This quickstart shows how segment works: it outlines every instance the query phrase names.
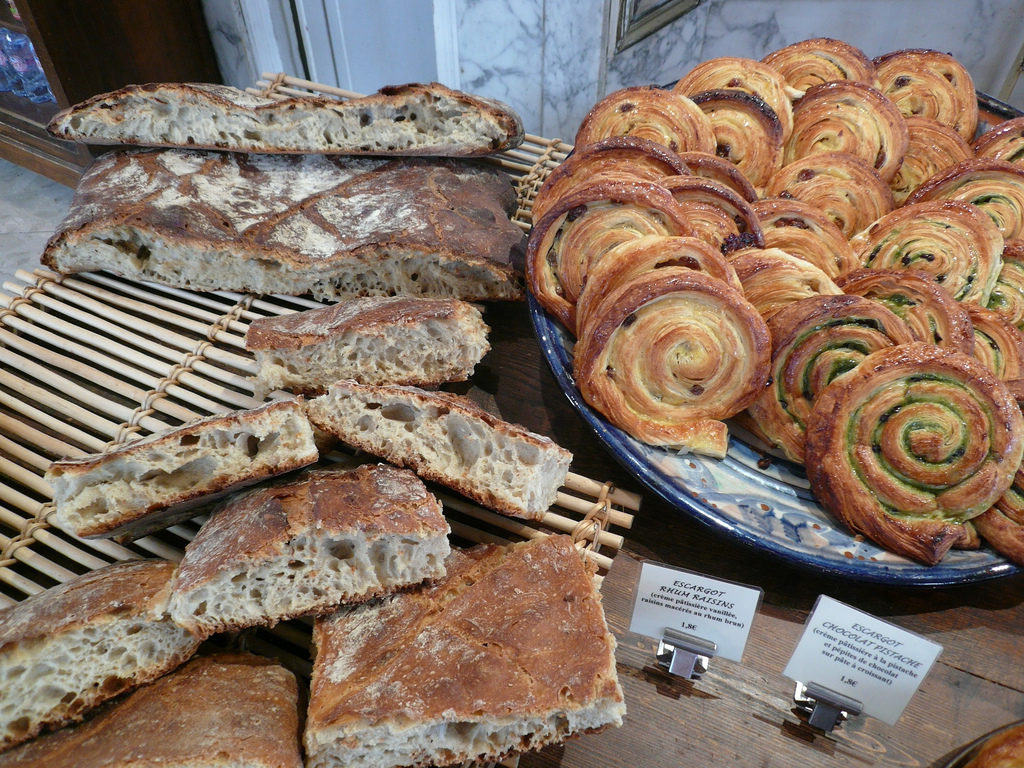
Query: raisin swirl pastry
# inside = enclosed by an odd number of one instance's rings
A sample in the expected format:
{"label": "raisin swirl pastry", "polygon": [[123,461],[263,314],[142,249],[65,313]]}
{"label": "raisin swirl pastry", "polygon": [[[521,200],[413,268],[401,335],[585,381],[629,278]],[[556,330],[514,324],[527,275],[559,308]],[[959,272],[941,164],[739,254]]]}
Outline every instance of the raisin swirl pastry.
{"label": "raisin swirl pastry", "polygon": [[772,357],[769,384],[747,411],[757,426],[759,434],[768,439],[792,461],[803,463],[805,426],[815,400],[828,384],[848,374],[870,353],[886,347],[914,342],[913,335],[905,323],[881,303],[853,295],[809,297],[788,305],[767,321],[772,343]]}
{"label": "raisin swirl pastry", "polygon": [[627,182],[616,179],[603,179],[578,188],[558,201],[532,229],[527,244],[525,268],[528,286],[539,303],[571,332],[575,333],[575,305],[589,270],[606,252],[620,243],[646,235],[692,235],[693,231],[687,222],[686,212],[669,191],[656,183],[637,180]]}
{"label": "raisin swirl pastry", "polygon": [[763,58],[762,62],[777,70],[791,87],[801,92],[823,83],[845,80],[861,82],[878,87],[874,64],[861,49],[842,41],[825,37],[803,40],[776,50]]}
{"label": "raisin swirl pastry", "polygon": [[978,206],[947,200],[909,204],[890,212],[853,237],[849,243],[858,253],[862,267],[880,269],[911,269],[928,274],[958,301],[986,306],[1002,265],[1003,237],[992,221]]}
{"label": "raisin swirl pastry", "polygon": [[808,91],[793,108],[794,124],[792,135],[786,143],[783,163],[788,164],[799,158],[818,153],[846,152],[857,156],[872,166],[884,182],[890,183],[902,163],[909,139],[905,119],[895,104],[870,85],[852,81],[838,81],[815,86]]}
{"label": "raisin swirl pastry", "polygon": [[739,292],[715,278],[687,268],[667,267],[645,273],[614,291],[589,318],[574,351],[574,376],[585,401],[609,419],[611,423],[644,443],[680,448],[724,458],[729,436],[723,420],[745,409],[766,384],[770,353],[770,340],[765,322]]}
{"label": "raisin swirl pastry", "polygon": [[811,263],[776,248],[761,249],[749,248],[734,252],[730,261],[743,287],[744,294],[766,321],[786,306],[807,297],[822,295],[838,295],[843,292],[823,271]]}
{"label": "raisin swirl pastry", "polygon": [[693,151],[714,152],[716,145],[713,128],[704,112],[682,93],[651,86],[635,86],[618,90],[598,101],[584,117],[575,137],[575,146],[580,147],[612,136],[634,136],[661,143],[674,152]]}
{"label": "raisin swirl pastry", "polygon": [[891,551],[930,565],[939,562],[951,547],[970,538],[964,523],[984,512],[1009,489],[1024,452],[1024,416],[1006,386],[973,357],[919,342],[874,351],[849,375],[827,387],[817,399],[807,424],[805,454],[808,479],[822,505],[854,530]]}
{"label": "raisin swirl pastry", "polygon": [[978,103],[973,81],[967,69],[951,55],[930,49],[906,49],[885,54],[873,59],[881,91],[896,104],[905,116],[918,115],[931,118],[950,126],[967,141],[973,140],[978,122]]}
{"label": "raisin swirl pastry", "polygon": [[606,298],[626,283],[647,272],[667,267],[683,267],[699,271],[720,280],[742,293],[742,286],[732,266],[716,248],[699,238],[649,235],[633,240],[627,241],[608,251],[591,269],[576,306],[577,327],[582,328],[587,325],[587,319]]}
{"label": "raisin swirl pastry", "polygon": [[723,158],[703,152],[682,152],[680,157],[690,170],[692,175],[710,179],[731,188],[750,204],[759,199],[759,194],[751,183],[735,165]]}
{"label": "raisin swirl pastry", "polygon": [[537,192],[532,205],[532,221],[539,221],[554,202],[576,188],[597,179],[626,174],[650,181],[656,181],[666,176],[690,174],[689,168],[680,156],[663,145],[649,140],[630,136],[615,136],[577,148],[549,174]]}
{"label": "raisin swirl pastry", "polygon": [[974,305],[966,305],[974,333],[973,355],[985,364],[1001,381],[1014,381],[1024,379],[1024,333],[1003,316],[989,309]]}
{"label": "raisin swirl pastry", "polygon": [[794,198],[769,198],[755,202],[751,207],[759,220],[764,236],[765,248],[777,248],[811,263],[823,270],[832,279],[861,265],[848,240],[835,224],[817,208]]}
{"label": "raisin swirl pastry", "polygon": [[844,292],[869,298],[884,304],[907,324],[917,340],[971,355],[974,348],[974,334],[966,306],[956,301],[948,291],[934,281],[930,275],[913,270],[859,269],[838,277],[835,282]]}
{"label": "raisin swirl pastry", "polygon": [[765,190],[765,197],[793,197],[817,207],[849,238],[895,207],[891,191],[888,186],[868,163],[857,156],[842,152],[812,154],[798,159],[782,168],[771,179]]}
{"label": "raisin swirl pastry", "polygon": [[951,128],[930,118],[912,116],[904,119],[908,130],[909,142],[902,164],[890,183],[896,205],[902,205],[913,191],[925,181],[946,168],[973,157],[975,153],[963,138]]}
{"label": "raisin swirl pastry", "polygon": [[691,97],[702,92],[723,89],[739,89],[758,96],[774,111],[782,126],[782,141],[787,141],[792,131],[793,123],[791,100],[800,96],[800,92],[791,88],[777,70],[756,60],[740,57],[716,57],[700,63],[674,85],[673,90]]}
{"label": "raisin swirl pastry", "polygon": [[996,224],[1006,241],[1021,237],[1024,232],[1024,168],[1002,160],[986,158],[971,158],[948,168],[924,182],[906,199],[905,205],[928,200],[958,200],[979,206]]}
{"label": "raisin swirl pastry", "polygon": [[673,196],[687,212],[688,222],[696,235],[725,253],[745,247],[762,247],[764,242],[760,224],[750,205],[731,189],[712,180],[691,175],[662,178],[661,183]]}
{"label": "raisin swirl pastry", "polygon": [[987,306],[1004,317],[1019,329],[1024,330],[1024,241],[1016,240],[1006,243],[1002,256],[1002,265]]}
{"label": "raisin swirl pastry", "polygon": [[975,140],[972,147],[977,156],[998,159],[1017,164],[1024,164],[1024,117],[1017,117],[995,125]]}
{"label": "raisin swirl pastry", "polygon": [[757,189],[763,187],[774,172],[781,167],[783,160],[782,124],[773,109],[759,96],[737,89],[717,89],[693,94],[692,99],[708,116],[715,134],[717,144],[716,155],[732,162]]}

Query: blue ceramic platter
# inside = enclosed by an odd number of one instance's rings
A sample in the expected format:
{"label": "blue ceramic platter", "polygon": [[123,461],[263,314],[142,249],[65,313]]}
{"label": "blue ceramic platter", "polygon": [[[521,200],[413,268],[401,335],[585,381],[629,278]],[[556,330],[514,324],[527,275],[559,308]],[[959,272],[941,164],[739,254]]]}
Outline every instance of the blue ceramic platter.
{"label": "blue ceramic platter", "polygon": [[988,549],[950,552],[938,565],[928,567],[890,553],[855,537],[817,504],[800,467],[776,457],[765,463],[765,455],[733,434],[725,460],[693,454],[683,454],[643,444],[613,426],[584,402],[572,378],[572,337],[529,296],[531,318],[544,355],[566,397],[612,455],[641,482],[680,511],[761,550],[766,550],[794,564],[861,581],[920,586],[964,584],[1015,574],[1020,570]]}

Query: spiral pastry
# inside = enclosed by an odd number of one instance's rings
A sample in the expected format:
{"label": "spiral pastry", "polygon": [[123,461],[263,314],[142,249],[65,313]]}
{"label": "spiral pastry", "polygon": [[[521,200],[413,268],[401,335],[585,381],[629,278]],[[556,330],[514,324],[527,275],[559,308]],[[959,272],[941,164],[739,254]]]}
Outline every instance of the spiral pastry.
{"label": "spiral pastry", "polygon": [[973,81],[967,69],[949,54],[927,49],[907,49],[886,54],[873,59],[881,91],[896,104],[905,116],[922,116],[934,119],[953,128],[966,142],[973,140],[978,122],[978,103]]}
{"label": "spiral pastry", "polygon": [[905,323],[882,304],[859,296],[842,295],[808,297],[784,307],[767,322],[772,341],[772,353],[769,385],[749,407],[747,412],[757,425],[758,433],[774,444],[792,461],[803,463],[805,427],[815,400],[828,384],[850,373],[868,354],[886,347],[914,342],[913,335]]}
{"label": "spiral pastry", "polygon": [[998,124],[987,131],[975,140],[972,147],[977,156],[998,159],[1017,164],[1024,164],[1024,117],[1017,117]]}
{"label": "spiral pastry", "polygon": [[700,152],[684,152],[679,155],[689,169],[692,175],[707,178],[730,188],[751,204],[760,198],[758,193],[750,182],[734,164],[718,156]]}
{"label": "spiral pastry", "polygon": [[626,283],[647,272],[668,267],[683,267],[702,272],[723,282],[742,293],[742,286],[732,266],[719,251],[703,240],[695,237],[677,237],[649,235],[625,242],[608,251],[592,268],[576,305],[577,327],[582,335],[586,334],[588,319],[605,299]]}
{"label": "spiral pastry", "polygon": [[717,89],[693,94],[692,99],[708,116],[715,134],[717,144],[716,155],[733,163],[756,188],[761,188],[782,164],[783,154],[782,125],[773,109],[758,96],[738,89]]}
{"label": "spiral pastry", "polygon": [[909,269],[928,274],[958,301],[986,306],[1002,265],[1003,238],[993,221],[974,205],[948,200],[909,204],[890,212],[851,239],[850,244],[858,254],[862,267],[878,269]]}
{"label": "spiral pastry", "polygon": [[692,235],[693,231],[686,222],[686,213],[668,190],[653,182],[638,181],[626,182],[605,179],[583,186],[560,199],[532,229],[527,244],[525,268],[528,285],[538,302],[571,332],[575,333],[575,305],[588,271],[606,252],[620,243],[646,235]]}
{"label": "spiral pastry", "polygon": [[909,143],[902,164],[890,183],[896,205],[902,205],[910,194],[925,181],[946,168],[973,157],[975,153],[963,138],[951,128],[930,118],[912,116],[905,118],[908,131]]}
{"label": "spiral pastry", "polygon": [[1017,565],[1024,566],[1024,478],[1016,478],[1013,486],[996,505],[972,520],[971,523],[992,549]]}
{"label": "spiral pastry", "polygon": [[766,321],[784,307],[807,297],[823,295],[838,295],[843,292],[823,271],[809,262],[775,248],[767,249],[750,248],[736,252],[730,261],[743,287],[744,294]]}
{"label": "spiral pastry", "polygon": [[852,81],[839,81],[812,87],[793,108],[794,122],[793,133],[786,144],[783,163],[788,164],[805,156],[821,153],[846,152],[857,156],[873,167],[884,182],[890,183],[902,163],[909,140],[906,123],[897,106],[876,89],[866,84]]}
{"label": "spiral pastry", "polygon": [[696,235],[725,253],[744,247],[762,247],[764,242],[760,224],[750,205],[731,189],[712,180],[690,175],[662,178],[661,183],[687,212],[688,222]]}
{"label": "spiral pastry", "polygon": [[863,296],[884,304],[907,324],[917,340],[970,355],[974,348],[974,337],[967,306],[956,301],[948,291],[934,281],[930,275],[911,270],[871,269],[859,269],[836,278],[836,284],[848,294]]}
{"label": "spiral pastry", "polygon": [[1024,379],[1024,333],[1003,316],[991,310],[975,305],[967,305],[966,309],[971,320],[974,334],[974,356],[985,364],[1001,381],[1014,381]]}
{"label": "spiral pastry", "polygon": [[1024,232],[1024,168],[1002,160],[986,158],[972,158],[961,162],[939,173],[923,183],[907,197],[905,204],[934,200],[953,199],[977,205],[994,221],[1007,241],[1021,237]]}
{"label": "spiral pastry", "polygon": [[816,207],[793,198],[770,198],[756,202],[751,206],[759,221],[764,234],[765,248],[777,248],[812,263],[832,278],[861,266],[848,240],[833,222]]}
{"label": "spiral pastry", "polygon": [[695,151],[714,153],[716,144],[713,128],[703,111],[684,94],[651,86],[634,86],[615,91],[597,102],[585,116],[575,136],[575,146],[580,147],[612,136],[633,136],[650,140],[664,145],[674,152]]}
{"label": "spiral pastry", "polygon": [[738,89],[758,96],[774,111],[782,126],[782,141],[787,141],[792,131],[793,123],[791,101],[802,94],[791,88],[777,70],[756,60],[739,57],[719,57],[707,60],[696,66],[673,86],[673,90],[691,97],[701,92],[722,89]]}
{"label": "spiral pastry", "polygon": [[594,180],[624,174],[628,174],[644,180],[655,181],[670,175],[685,175],[691,172],[680,156],[663,145],[642,138],[617,136],[595,142],[574,150],[562,163],[552,170],[536,194],[532,206],[532,221],[539,221],[556,200],[578,187]]}
{"label": "spiral pastry", "polygon": [[746,408],[766,384],[771,344],[764,321],[740,293],[719,280],[687,268],[667,267],[645,273],[612,292],[591,317],[574,350],[574,376],[584,400],[616,426],[647,444],[677,447],[724,458],[728,442],[727,429],[722,420]]}
{"label": "spiral pastry", "polygon": [[773,176],[765,190],[765,197],[793,197],[817,207],[849,238],[894,208],[894,203],[891,191],[870,165],[857,156],[840,152],[830,153],[819,153],[800,158],[785,166]]}
{"label": "spiral pastry", "polygon": [[1002,266],[986,307],[1001,315],[1018,328],[1024,331],[1024,241],[1015,240],[1006,243],[1002,256]]}
{"label": "spiral pastry", "polygon": [[861,82],[877,87],[874,65],[862,50],[845,42],[829,38],[815,38],[801,41],[781,48],[763,57],[762,62],[777,70],[791,87],[801,92],[805,92],[815,86],[824,83],[844,80]]}
{"label": "spiral pastry", "polygon": [[1024,416],[1007,388],[975,358],[919,342],[882,349],[867,356],[852,373],[823,390],[815,404],[807,423],[805,454],[808,478],[821,504],[855,531],[892,551],[930,565],[940,561],[949,548],[969,536],[963,524],[987,509],[1009,489],[1024,452]]}

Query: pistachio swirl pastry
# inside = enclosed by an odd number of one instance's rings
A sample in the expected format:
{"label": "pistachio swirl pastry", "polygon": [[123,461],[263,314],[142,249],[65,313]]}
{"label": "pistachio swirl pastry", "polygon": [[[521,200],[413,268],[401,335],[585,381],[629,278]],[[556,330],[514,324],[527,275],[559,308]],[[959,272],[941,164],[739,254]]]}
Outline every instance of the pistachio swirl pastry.
{"label": "pistachio swirl pastry", "polygon": [[997,552],[1016,564],[1024,567],[1024,466],[1017,469],[1011,486],[995,504],[977,517],[972,519],[971,523],[983,539]]}
{"label": "pistachio swirl pastry", "polygon": [[998,159],[1017,164],[1024,164],[1024,117],[1017,117],[997,124],[980,136],[973,142],[972,147],[977,156]]}
{"label": "pistachio swirl pastry", "polygon": [[934,200],[953,199],[977,205],[994,221],[1007,241],[1021,237],[1024,232],[1024,166],[1018,166],[1003,160],[987,158],[971,158],[946,169],[924,182],[907,197],[905,204]]}
{"label": "pistachio swirl pastry", "polygon": [[814,264],[832,278],[859,267],[860,263],[848,240],[835,224],[813,205],[793,198],[768,198],[755,202],[751,206],[760,223],[765,242],[765,248],[777,248]]}
{"label": "pistachio swirl pastry", "polygon": [[689,168],[679,155],[663,145],[649,140],[631,136],[615,136],[577,148],[560,164],[552,170],[536,193],[532,206],[532,221],[539,221],[555,201],[576,188],[597,179],[626,174],[650,181],[656,181],[666,176],[690,174]]}
{"label": "pistachio swirl pastry", "polygon": [[793,108],[794,125],[792,134],[786,144],[783,162],[788,164],[799,158],[818,153],[846,152],[857,156],[873,167],[884,182],[890,183],[903,161],[909,140],[906,122],[898,107],[878,90],[864,83],[852,81],[839,81],[813,86]]}
{"label": "pistachio swirl pastry", "polygon": [[776,69],[791,87],[801,92],[823,83],[846,80],[860,82],[878,87],[874,64],[861,49],[842,41],[824,37],[800,41],[776,50],[763,58],[762,62]]}
{"label": "pistachio swirl pastry", "polygon": [[887,53],[874,59],[880,90],[897,105],[904,116],[918,115],[931,118],[950,126],[967,141],[973,140],[978,122],[978,103],[973,81],[967,69],[950,54],[928,49],[907,49]]}
{"label": "pistachio swirl pastry", "polygon": [[853,295],[809,297],[788,305],[770,318],[768,326],[772,341],[772,357],[769,384],[748,409],[747,413],[754,421],[760,434],[781,450],[792,461],[803,463],[805,427],[815,400],[828,384],[850,373],[869,354],[885,347],[914,342],[913,335],[905,323],[881,303]]}
{"label": "pistachio swirl pastry", "polygon": [[620,243],[646,235],[692,235],[693,231],[687,222],[687,213],[668,190],[656,183],[638,180],[599,179],[559,199],[533,227],[527,242],[525,270],[529,288],[539,303],[571,332],[575,333],[575,305],[589,269],[608,251]]}
{"label": "pistachio swirl pastry", "polygon": [[793,121],[791,101],[801,94],[788,85],[783,77],[776,69],[756,60],[742,57],[716,57],[700,63],[674,84],[673,90],[691,97],[702,92],[723,89],[739,89],[758,96],[775,112],[782,126],[782,142],[787,141],[792,131]]}
{"label": "pistachio swirl pastry", "polygon": [[1002,265],[1003,238],[993,221],[977,206],[957,201],[941,200],[909,204],[890,212],[853,237],[850,242],[860,259],[861,267],[878,269],[909,269],[928,274],[958,301],[986,306]]}
{"label": "pistachio swirl pastry", "polygon": [[896,205],[902,205],[913,191],[925,181],[941,171],[964,160],[972,158],[975,154],[970,145],[952,128],[930,118],[913,116],[905,118],[908,131],[909,142],[902,164],[890,183]]}
{"label": "pistachio swirl pastry", "polygon": [[574,376],[584,400],[616,426],[642,442],[724,457],[728,444],[727,426],[721,421],[745,409],[765,385],[769,368],[770,340],[765,322],[742,294],[721,281],[685,267],[667,267],[642,274],[610,294],[589,317],[574,350]]}
{"label": "pistachio swirl pastry", "polygon": [[842,152],[813,154],[800,158],[785,166],[773,176],[765,190],[765,197],[793,197],[817,207],[849,238],[894,208],[895,204],[889,187],[868,163],[857,156]]}
{"label": "pistachio swirl pastry", "polygon": [[947,290],[933,280],[930,275],[912,270],[870,269],[859,269],[836,278],[836,283],[845,293],[867,297],[884,304],[907,324],[917,340],[970,355],[974,348],[974,335],[966,305],[957,302]]}
{"label": "pistachio swirl pastry", "polygon": [[827,387],[818,397],[806,425],[805,462],[811,486],[822,505],[854,530],[891,551],[930,565],[938,563],[952,546],[971,538],[964,524],[990,507],[1010,486],[1024,451],[1024,416],[1006,386],[973,357],[919,342],[882,349],[867,356],[853,372]]}
{"label": "pistachio swirl pastry", "polygon": [[774,172],[781,167],[783,160],[782,124],[773,109],[759,96],[737,89],[716,89],[693,94],[692,99],[708,116],[715,134],[717,144],[716,155],[733,163],[756,188],[762,188]]}
{"label": "pistachio swirl pastry", "polygon": [[985,364],[1001,381],[1018,381],[1024,379],[1024,333],[1003,316],[989,309],[974,305],[966,305],[974,333],[973,355]]}
{"label": "pistachio swirl pastry", "polygon": [[731,189],[710,179],[689,175],[662,178],[661,183],[687,212],[688,222],[696,235],[725,253],[745,247],[762,247],[764,242],[760,224],[750,205]]}
{"label": "pistachio swirl pastry", "polygon": [[680,157],[690,170],[692,175],[707,178],[729,187],[735,191],[750,204],[759,199],[759,194],[752,184],[734,164],[723,158],[703,152],[682,152]]}
{"label": "pistachio swirl pastry", "polygon": [[586,327],[587,319],[606,298],[626,283],[647,272],[668,267],[683,267],[702,272],[725,283],[742,293],[742,286],[732,266],[716,248],[699,238],[649,235],[622,243],[608,251],[591,269],[576,306],[577,328]]}
{"label": "pistachio swirl pastry", "polygon": [[627,87],[611,93],[596,103],[584,117],[575,137],[575,146],[580,147],[612,136],[635,136],[663,144],[674,152],[692,151],[715,152],[716,143],[713,128],[705,113],[683,93],[652,86]]}
{"label": "pistachio swirl pastry", "polygon": [[1002,265],[987,306],[1004,317],[1018,328],[1024,331],[1024,240],[1014,240],[1006,243],[1002,256]]}
{"label": "pistachio swirl pastry", "polygon": [[766,321],[784,307],[807,297],[823,295],[839,295],[844,293],[829,277],[825,272],[811,263],[776,248],[761,249],[749,248],[734,253],[730,261],[743,287],[744,294]]}

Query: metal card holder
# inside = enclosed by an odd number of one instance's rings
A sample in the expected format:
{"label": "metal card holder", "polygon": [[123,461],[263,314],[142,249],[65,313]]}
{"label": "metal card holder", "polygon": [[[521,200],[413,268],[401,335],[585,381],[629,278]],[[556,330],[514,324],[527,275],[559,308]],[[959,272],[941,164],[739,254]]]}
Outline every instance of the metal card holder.
{"label": "metal card holder", "polygon": [[656,656],[659,665],[668,670],[670,674],[689,679],[697,679],[707,671],[711,658],[717,654],[717,643],[668,628],[664,632],[659,644]]}
{"label": "metal card holder", "polygon": [[808,725],[828,733],[848,718],[859,715],[863,708],[861,702],[818,684],[797,682],[794,694],[794,701],[799,709],[808,714]]}

